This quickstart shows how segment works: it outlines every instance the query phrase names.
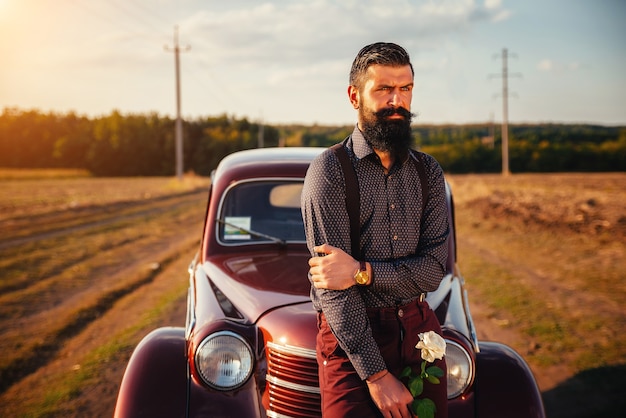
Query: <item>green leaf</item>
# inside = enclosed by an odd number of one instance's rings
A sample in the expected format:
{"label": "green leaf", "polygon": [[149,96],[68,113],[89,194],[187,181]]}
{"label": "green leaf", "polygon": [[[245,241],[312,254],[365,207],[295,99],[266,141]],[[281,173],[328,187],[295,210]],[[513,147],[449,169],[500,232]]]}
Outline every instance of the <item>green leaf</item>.
{"label": "green leaf", "polygon": [[435,376],[431,375],[427,375],[426,378],[430,383],[435,384],[439,384],[440,382],[439,378]]}
{"label": "green leaf", "polygon": [[415,397],[421,395],[423,391],[423,386],[424,386],[422,378],[418,377],[416,377],[409,380],[408,384],[408,388],[412,396]]}
{"label": "green leaf", "polygon": [[432,400],[427,398],[419,400],[416,409],[416,411],[414,411],[419,418],[434,418],[436,410],[436,406]]}
{"label": "green leaf", "polygon": [[409,408],[414,415],[417,416],[418,407],[422,400],[420,399],[414,399]]}
{"label": "green leaf", "polygon": [[427,374],[438,377],[443,377],[444,375],[444,373],[442,369],[436,366],[432,366],[428,368],[426,370]]}
{"label": "green leaf", "polygon": [[411,367],[407,366],[408,367],[405,367],[399,377],[399,378],[410,377],[411,375],[412,370]]}

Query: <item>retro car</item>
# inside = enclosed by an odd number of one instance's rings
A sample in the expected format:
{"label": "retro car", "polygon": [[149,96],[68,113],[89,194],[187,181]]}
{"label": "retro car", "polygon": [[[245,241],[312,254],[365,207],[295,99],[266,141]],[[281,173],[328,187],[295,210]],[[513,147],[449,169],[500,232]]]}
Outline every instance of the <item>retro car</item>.
{"label": "retro car", "polygon": [[[115,411],[115,417],[238,417],[304,418],[320,416],[320,397],[315,351],[316,315],[309,297],[310,284],[307,278],[309,252],[306,246],[300,203],[303,180],[310,161],[321,152],[322,148],[267,148],[236,152],[224,158],[212,174],[201,245],[190,265],[186,327],[166,327],[154,330],[139,343],[131,356],[121,383]],[[478,341],[456,255],[453,198],[447,186],[451,230],[447,272],[438,290],[427,295],[427,300],[441,322],[447,347],[449,416],[466,418],[545,417],[541,396],[529,367],[512,348],[496,342]]]}

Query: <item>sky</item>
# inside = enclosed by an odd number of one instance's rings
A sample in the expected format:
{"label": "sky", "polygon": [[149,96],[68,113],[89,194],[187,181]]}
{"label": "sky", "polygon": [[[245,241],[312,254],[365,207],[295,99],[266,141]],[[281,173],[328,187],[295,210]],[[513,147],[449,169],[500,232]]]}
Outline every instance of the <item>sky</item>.
{"label": "sky", "polygon": [[508,120],[513,123],[590,123],[604,125],[626,125],[626,0],[261,0],[0,0],[0,107],[63,113],[72,112],[93,117],[119,112],[176,116],[175,31],[178,27],[182,116],[188,119],[224,115],[272,124],[351,125],[357,117],[347,97],[348,75],[353,58],[362,47],[376,41],[396,42],[408,50],[416,72],[412,108],[416,124],[454,124],[500,122],[503,117],[503,54],[506,49],[509,75]]}

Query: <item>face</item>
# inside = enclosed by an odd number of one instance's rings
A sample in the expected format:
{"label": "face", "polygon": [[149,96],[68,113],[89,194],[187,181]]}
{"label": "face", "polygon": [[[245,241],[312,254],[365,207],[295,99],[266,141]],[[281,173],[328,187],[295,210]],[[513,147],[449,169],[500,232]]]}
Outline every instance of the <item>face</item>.
{"label": "face", "polygon": [[[403,108],[410,112],[411,100],[412,102],[413,75],[409,65],[398,67],[387,66],[375,64],[368,67],[366,80],[360,90],[350,85],[348,92],[349,98],[354,108],[359,110],[359,127],[361,123],[362,116],[367,117],[383,109]],[[388,120],[401,120],[405,117],[395,114],[387,117]]]}
{"label": "face", "polygon": [[396,67],[377,65],[373,65],[368,68],[366,80],[363,86],[359,89],[353,86],[349,87],[348,91],[351,102],[359,114],[359,128],[370,145],[376,150],[390,153],[398,157],[405,155],[412,141],[410,108],[412,96],[413,76],[410,66]]}

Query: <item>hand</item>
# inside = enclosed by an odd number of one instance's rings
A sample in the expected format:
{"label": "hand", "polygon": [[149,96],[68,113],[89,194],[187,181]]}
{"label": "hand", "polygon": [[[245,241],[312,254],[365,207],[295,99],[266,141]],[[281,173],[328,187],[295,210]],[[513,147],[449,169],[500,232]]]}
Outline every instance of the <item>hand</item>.
{"label": "hand", "polygon": [[354,276],[359,267],[359,262],[342,250],[324,243],[323,245],[314,247],[314,251],[318,254],[324,254],[324,256],[318,256],[309,258],[310,274],[313,285],[317,288],[333,290],[344,290],[355,285]]}
{"label": "hand", "polygon": [[372,382],[366,381],[372,398],[374,402],[385,418],[409,418],[414,417],[408,406],[413,402],[413,397],[404,384],[390,373],[384,370],[385,375],[383,377],[376,379],[377,375],[371,377]]}

